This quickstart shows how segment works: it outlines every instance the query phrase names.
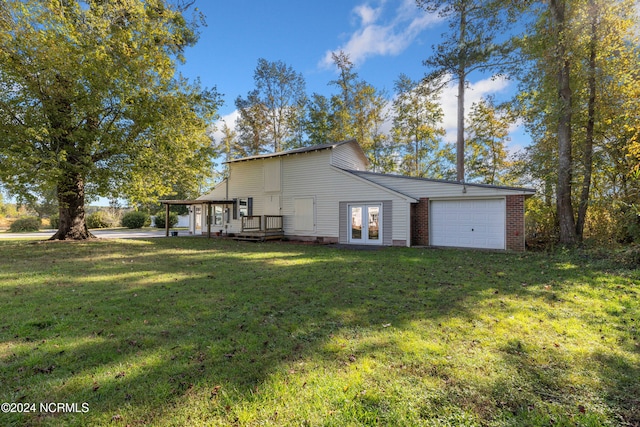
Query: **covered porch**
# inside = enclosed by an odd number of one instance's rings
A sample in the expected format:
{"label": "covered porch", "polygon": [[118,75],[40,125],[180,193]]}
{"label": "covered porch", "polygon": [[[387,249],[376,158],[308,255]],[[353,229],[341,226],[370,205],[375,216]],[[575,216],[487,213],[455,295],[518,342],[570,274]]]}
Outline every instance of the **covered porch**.
{"label": "covered porch", "polygon": [[[170,205],[192,206],[201,205],[205,207],[205,221],[206,233],[203,230],[202,234],[206,234],[207,238],[212,238],[213,214],[214,206],[220,206],[224,209],[232,208],[237,204],[237,200],[233,199],[229,200],[228,199],[220,200],[208,200],[195,199],[191,200],[160,200],[160,203],[165,204],[165,234],[168,238],[170,232],[169,227],[169,219]],[[191,221],[196,221],[196,213],[190,212],[190,232],[192,229]],[[195,231],[195,224],[193,227]]]}

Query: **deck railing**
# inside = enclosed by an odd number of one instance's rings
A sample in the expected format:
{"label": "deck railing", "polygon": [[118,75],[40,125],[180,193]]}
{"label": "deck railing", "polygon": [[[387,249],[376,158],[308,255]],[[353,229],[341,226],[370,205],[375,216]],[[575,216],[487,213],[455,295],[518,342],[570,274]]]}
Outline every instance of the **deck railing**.
{"label": "deck railing", "polygon": [[264,215],[264,230],[263,230],[262,225],[262,216],[253,215],[251,216],[243,216],[242,219],[241,227],[242,232],[249,231],[278,231],[283,231],[283,217],[278,215]]}
{"label": "deck railing", "polygon": [[262,229],[261,220],[261,216],[255,216],[243,216],[242,218],[241,229],[244,233],[244,231],[261,231]]}
{"label": "deck railing", "polygon": [[283,231],[283,217],[278,215],[265,215],[265,231]]}

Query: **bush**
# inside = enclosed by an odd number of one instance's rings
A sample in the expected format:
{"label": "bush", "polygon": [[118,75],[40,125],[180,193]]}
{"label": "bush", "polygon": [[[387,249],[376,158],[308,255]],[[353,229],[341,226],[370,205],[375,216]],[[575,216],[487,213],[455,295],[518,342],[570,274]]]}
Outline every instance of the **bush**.
{"label": "bush", "polygon": [[532,197],[526,201],[525,228],[525,236],[528,249],[537,249],[539,250],[552,248],[557,239],[557,222],[555,212],[555,206],[546,205],[543,200],[538,197]]}
{"label": "bush", "polygon": [[107,228],[111,226],[111,222],[106,213],[102,211],[96,211],[88,216],[86,220],[87,226],[89,228]]}
{"label": "bush", "polygon": [[54,214],[49,217],[50,224],[50,228],[54,229],[58,229],[59,227],[59,214]]}
{"label": "bush", "polygon": [[[160,228],[165,228],[165,218],[166,214],[165,211],[160,211],[162,212],[158,212],[155,216],[155,227]],[[174,212],[170,212],[169,215],[169,228],[171,228],[178,224],[179,221],[178,214]]]}
{"label": "bush", "polygon": [[11,224],[10,229],[11,232],[16,232],[37,231],[40,229],[41,224],[41,220],[37,217],[25,217],[17,220]]}
{"label": "bush", "polygon": [[122,226],[126,227],[130,229],[142,228],[142,227],[150,225],[151,220],[149,215],[143,212],[137,211],[133,211],[126,214],[122,217]]}

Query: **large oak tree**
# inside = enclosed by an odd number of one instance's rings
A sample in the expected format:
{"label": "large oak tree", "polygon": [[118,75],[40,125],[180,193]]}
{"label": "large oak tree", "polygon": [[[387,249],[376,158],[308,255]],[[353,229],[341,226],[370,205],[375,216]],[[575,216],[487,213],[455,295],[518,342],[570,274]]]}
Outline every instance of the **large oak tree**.
{"label": "large oak tree", "polygon": [[12,193],[25,196],[48,189],[56,189],[59,204],[60,224],[54,239],[83,239],[91,237],[85,222],[85,194],[127,198],[131,201],[144,201],[170,191],[172,187],[194,185],[210,170],[211,142],[205,130],[214,118],[221,99],[215,90],[205,90],[176,74],[176,63],[183,60],[183,50],[197,41],[196,20],[186,20],[185,14],[189,5],[161,0],[5,0],[0,5],[0,179]]}

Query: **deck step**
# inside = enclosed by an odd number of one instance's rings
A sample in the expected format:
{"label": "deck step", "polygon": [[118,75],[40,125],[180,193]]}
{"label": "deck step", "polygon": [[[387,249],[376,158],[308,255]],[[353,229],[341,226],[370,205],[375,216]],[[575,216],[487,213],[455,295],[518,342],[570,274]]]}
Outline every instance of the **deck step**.
{"label": "deck step", "polygon": [[276,232],[268,231],[270,232],[260,231],[251,231],[237,234],[233,238],[234,240],[251,241],[281,240],[284,236],[284,232]]}

